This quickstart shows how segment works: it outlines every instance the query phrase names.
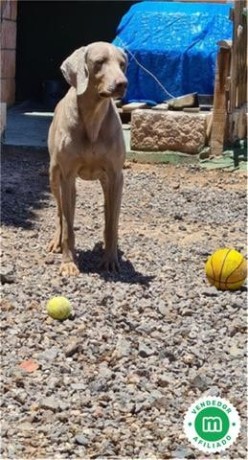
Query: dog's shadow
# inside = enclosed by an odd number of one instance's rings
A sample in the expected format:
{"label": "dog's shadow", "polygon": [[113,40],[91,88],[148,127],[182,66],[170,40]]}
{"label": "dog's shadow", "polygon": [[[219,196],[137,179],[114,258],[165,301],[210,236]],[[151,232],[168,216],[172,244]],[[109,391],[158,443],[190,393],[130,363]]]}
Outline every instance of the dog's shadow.
{"label": "dog's shadow", "polygon": [[134,267],[130,261],[123,259],[123,252],[118,249],[118,254],[120,266],[120,271],[115,273],[104,271],[100,266],[104,253],[103,247],[102,243],[97,243],[92,250],[85,250],[87,251],[79,250],[77,252],[77,256],[79,269],[81,273],[95,273],[100,275],[105,281],[120,282],[132,284],[140,284],[144,285],[148,287],[155,276],[148,276],[136,271]]}

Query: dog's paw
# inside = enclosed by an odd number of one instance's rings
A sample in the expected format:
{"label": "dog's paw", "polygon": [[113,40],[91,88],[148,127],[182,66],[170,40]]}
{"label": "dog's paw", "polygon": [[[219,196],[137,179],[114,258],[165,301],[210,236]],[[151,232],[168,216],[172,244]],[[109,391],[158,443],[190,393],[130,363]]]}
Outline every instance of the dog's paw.
{"label": "dog's paw", "polygon": [[62,262],[61,266],[60,267],[59,274],[63,276],[76,276],[80,274],[80,272],[77,266],[74,262]]}
{"label": "dog's paw", "polygon": [[48,252],[57,253],[62,253],[62,247],[60,241],[61,240],[53,239],[49,244],[47,248]]}
{"label": "dog's paw", "polygon": [[105,255],[102,260],[100,265],[100,269],[102,269],[102,270],[114,273],[119,273],[120,271],[120,267],[118,259],[118,257],[109,256]]}

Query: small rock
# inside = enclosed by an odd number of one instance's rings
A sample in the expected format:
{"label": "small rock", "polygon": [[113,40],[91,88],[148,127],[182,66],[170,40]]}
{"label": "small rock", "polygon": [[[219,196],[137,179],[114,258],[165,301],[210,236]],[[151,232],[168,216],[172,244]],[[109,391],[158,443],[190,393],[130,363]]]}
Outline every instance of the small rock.
{"label": "small rock", "polygon": [[54,397],[50,396],[52,397],[43,398],[40,402],[40,407],[44,409],[53,410],[51,411],[55,412],[60,409],[60,402],[58,398]]}
{"label": "small rock", "polygon": [[112,370],[107,367],[109,366],[104,365],[100,365],[99,368],[99,374],[101,377],[101,378],[106,380],[106,381],[110,379],[111,378],[113,374]]}
{"label": "small rock", "polygon": [[160,410],[163,406],[163,408],[167,408],[168,406],[168,398],[166,396],[162,396],[160,397],[155,400],[154,400],[153,404],[156,408]]}
{"label": "small rock", "polygon": [[42,358],[49,361],[52,361],[56,359],[59,353],[59,349],[56,347],[53,347],[49,348],[42,353],[40,357],[42,360]]}
{"label": "small rock", "polygon": [[70,401],[68,400],[64,400],[66,401],[59,401],[59,409],[63,412],[68,410],[70,406]]}
{"label": "small rock", "polygon": [[110,457],[114,457],[114,455],[113,451],[111,447],[111,443],[107,440],[104,440],[99,447],[94,455],[94,458],[99,458],[99,460],[103,458],[103,457],[105,458]]}
{"label": "small rock", "polygon": [[176,361],[177,358],[176,358],[175,354],[171,351],[164,349],[162,349],[159,353],[159,355],[160,359],[164,359],[166,358],[168,359],[170,363]]}
{"label": "small rock", "polygon": [[13,444],[9,443],[8,444],[7,448],[8,452],[8,457],[9,459],[16,458],[16,440]]}
{"label": "small rock", "polygon": [[71,386],[72,389],[76,391],[84,391],[86,389],[86,385],[82,383],[72,383]]}
{"label": "small rock", "polygon": [[39,432],[40,431],[45,434],[46,434],[46,435],[51,433],[53,430],[53,425],[51,424],[44,424],[46,425],[41,425],[43,426],[39,428]]}
{"label": "small rock", "polygon": [[133,413],[135,410],[135,404],[132,402],[127,402],[121,401],[123,402],[119,402],[118,407],[119,411],[122,413]]}
{"label": "small rock", "polygon": [[204,396],[221,396],[221,393],[220,388],[217,387],[217,386],[213,386],[209,388],[204,394]]}
{"label": "small rock", "polygon": [[180,221],[184,220],[183,219],[183,217],[181,213],[175,213],[174,215],[174,219]]}
{"label": "small rock", "polygon": [[65,350],[65,356],[67,357],[71,357],[75,354],[79,352],[81,349],[81,342],[75,341],[74,341],[67,346]]}
{"label": "small rock", "polygon": [[153,331],[154,327],[153,325],[145,322],[141,322],[140,326],[136,328],[137,331],[142,333],[146,333],[144,334],[148,335]]}
{"label": "small rock", "polygon": [[173,189],[176,190],[180,188],[180,182],[175,182],[172,186]]}
{"label": "small rock", "polygon": [[210,157],[210,147],[206,147],[202,149],[199,154],[199,159],[205,159]]}
{"label": "small rock", "polygon": [[68,414],[67,414],[64,412],[60,413],[58,413],[57,416],[58,420],[60,420],[62,422],[68,422],[68,418],[69,418]]}
{"label": "small rock", "polygon": [[86,328],[86,324],[85,323],[81,323],[75,331],[75,332],[77,336],[82,333],[85,332]]}
{"label": "small rock", "polygon": [[166,387],[172,383],[175,379],[168,375],[164,374],[163,373],[160,377],[159,375],[158,381],[158,385],[161,387]]}
{"label": "small rock", "polygon": [[236,358],[243,357],[244,353],[242,349],[238,348],[236,345],[232,345],[229,350],[230,355],[234,358]]}
{"label": "small rock", "polygon": [[196,250],[196,254],[200,255],[201,256],[207,257],[207,256],[211,255],[211,251],[208,249],[203,247],[201,248],[200,248]]}
{"label": "small rock", "polygon": [[0,280],[1,284],[10,284],[15,282],[15,280],[13,276],[9,275],[5,275],[1,273],[0,274]]}
{"label": "small rock", "polygon": [[195,387],[203,391],[209,388],[209,380],[206,376],[199,374],[197,374],[195,370],[191,370],[193,371],[189,373],[189,381],[192,387]]}
{"label": "small rock", "polygon": [[168,448],[171,442],[171,441],[169,437],[164,437],[161,441],[159,445],[158,446],[158,452],[161,454],[166,454],[167,456],[168,452]]}
{"label": "small rock", "polygon": [[75,436],[75,442],[80,445],[87,447],[89,444],[89,439],[82,434],[79,434]]}
{"label": "small rock", "polygon": [[218,290],[213,286],[208,286],[210,287],[205,288],[202,294],[206,296],[213,297],[218,296],[219,294]]}
{"label": "small rock", "polygon": [[121,337],[120,337],[117,342],[116,347],[113,355],[119,359],[124,357],[129,356],[131,350],[130,343],[125,339]]}
{"label": "small rock", "polygon": [[48,253],[44,260],[44,262],[46,265],[50,265],[54,264],[55,260],[54,254],[49,253],[49,255]]}
{"label": "small rock", "polygon": [[162,392],[159,390],[153,390],[150,392],[149,399],[149,400],[152,404],[157,402],[161,400],[160,399],[164,397]]}
{"label": "small rock", "polygon": [[14,272],[14,266],[11,264],[2,264],[1,267],[1,274],[5,275],[3,276],[8,276],[13,274]]}
{"label": "small rock", "polygon": [[168,313],[168,306],[165,301],[161,299],[159,302],[158,307],[158,311],[164,316],[166,316]]}
{"label": "small rock", "polygon": [[139,384],[140,382],[140,378],[137,374],[133,373],[134,374],[129,374],[127,378],[127,383],[132,384]]}
{"label": "small rock", "polygon": [[91,391],[92,392],[96,393],[95,392],[99,393],[103,391],[107,391],[108,387],[107,382],[106,380],[102,378],[98,378],[97,381],[93,381],[92,384],[91,382],[89,387]]}
{"label": "small rock", "polygon": [[52,376],[47,382],[47,388],[50,389],[55,389],[56,387],[60,387],[62,383],[62,379],[60,377],[56,377]]}
{"label": "small rock", "polygon": [[1,266],[1,270],[0,277],[1,284],[10,284],[15,282],[14,273],[15,269],[13,265],[11,264],[5,264],[7,265],[2,264]]}
{"label": "small rock", "polygon": [[[16,401],[17,401],[21,404],[24,405],[26,403],[28,396],[26,392],[22,391],[17,391],[14,397]],[[23,424],[22,427],[23,429]]]}
{"label": "small rock", "polygon": [[22,422],[20,428],[21,432],[24,431],[33,431],[34,429],[34,425],[32,423],[28,422]]}
{"label": "small rock", "polygon": [[192,449],[188,448],[179,447],[179,448],[171,452],[172,456],[172,458],[180,459],[195,458],[195,457],[194,453]]}
{"label": "small rock", "polygon": [[185,355],[184,355],[182,359],[184,363],[189,365],[193,363],[195,359],[195,357],[191,354],[187,354]]}
{"label": "small rock", "polygon": [[151,356],[156,353],[155,352],[153,349],[141,342],[139,344],[139,348],[138,352],[139,356],[143,357],[144,358]]}
{"label": "small rock", "polygon": [[246,323],[241,319],[243,318],[235,318],[230,326],[230,328],[229,333],[230,337],[234,337],[237,333],[244,333],[246,329]]}

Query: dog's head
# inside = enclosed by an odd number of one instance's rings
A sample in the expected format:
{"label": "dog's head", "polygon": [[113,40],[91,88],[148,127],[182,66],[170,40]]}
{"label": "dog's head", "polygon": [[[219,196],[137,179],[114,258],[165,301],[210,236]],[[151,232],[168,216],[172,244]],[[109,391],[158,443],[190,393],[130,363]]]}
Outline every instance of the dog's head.
{"label": "dog's head", "polygon": [[92,91],[101,98],[114,97],[123,97],[127,86],[127,80],[125,76],[125,72],[127,64],[127,59],[126,55],[122,49],[108,43],[102,42],[97,42],[78,49],[62,63],[61,69],[65,78],[70,85],[76,88],[78,95],[82,95],[88,90]]}

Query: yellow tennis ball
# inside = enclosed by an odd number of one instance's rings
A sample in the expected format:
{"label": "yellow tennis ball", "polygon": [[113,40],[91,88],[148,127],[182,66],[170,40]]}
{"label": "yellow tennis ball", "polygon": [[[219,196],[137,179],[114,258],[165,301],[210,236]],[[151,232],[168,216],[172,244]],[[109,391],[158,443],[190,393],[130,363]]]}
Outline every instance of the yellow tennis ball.
{"label": "yellow tennis ball", "polygon": [[234,249],[230,248],[221,248],[214,252],[208,259],[206,263],[205,268],[207,278],[211,285],[214,285],[217,289],[224,290],[235,290],[240,288],[243,284],[247,276],[247,264],[245,259],[242,254]]}
{"label": "yellow tennis ball", "polygon": [[58,297],[54,297],[48,301],[46,306],[47,312],[53,319],[61,320],[65,320],[66,319],[71,315],[72,311],[71,305],[68,299],[62,296],[56,296]]}

